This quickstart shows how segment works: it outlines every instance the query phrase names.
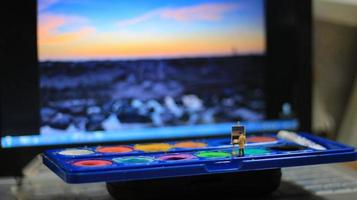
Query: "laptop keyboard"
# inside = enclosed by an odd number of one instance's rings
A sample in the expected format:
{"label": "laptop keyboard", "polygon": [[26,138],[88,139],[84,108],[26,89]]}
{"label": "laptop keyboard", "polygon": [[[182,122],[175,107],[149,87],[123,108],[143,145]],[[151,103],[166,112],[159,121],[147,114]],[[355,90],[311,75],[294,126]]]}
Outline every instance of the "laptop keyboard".
{"label": "laptop keyboard", "polygon": [[283,180],[294,182],[296,184],[307,190],[312,192],[318,195],[333,194],[344,193],[357,192],[357,173],[354,171],[347,172],[348,169],[330,165],[315,165],[311,166],[298,167],[286,168],[283,169]]}

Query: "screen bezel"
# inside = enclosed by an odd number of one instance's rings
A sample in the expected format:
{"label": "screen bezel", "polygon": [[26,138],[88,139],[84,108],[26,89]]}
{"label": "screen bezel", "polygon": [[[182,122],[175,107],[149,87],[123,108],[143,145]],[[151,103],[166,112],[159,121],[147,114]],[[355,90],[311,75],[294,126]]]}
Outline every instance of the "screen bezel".
{"label": "screen bezel", "polygon": [[[266,0],[265,4],[266,56],[266,89],[267,115],[268,119],[277,119],[281,110],[281,105],[285,102],[291,102],[297,118],[300,124],[300,130],[310,131],[311,127],[311,77],[312,73],[311,62],[311,0]],[[9,20],[5,20],[5,36],[1,40],[5,45],[5,69],[2,77],[1,104],[1,122],[0,126],[1,132],[28,133],[37,133],[40,125],[39,106],[39,73],[37,57],[37,1],[20,0],[15,2],[10,2],[5,5],[2,10]],[[50,148],[55,148],[60,146],[42,146],[40,147],[24,147],[5,149],[0,148],[0,157],[4,164],[1,168],[0,175],[9,175],[20,176],[22,167],[36,155]],[[61,147],[69,147],[78,146],[78,144],[71,145],[61,145]],[[97,145],[93,143],[89,145]]]}

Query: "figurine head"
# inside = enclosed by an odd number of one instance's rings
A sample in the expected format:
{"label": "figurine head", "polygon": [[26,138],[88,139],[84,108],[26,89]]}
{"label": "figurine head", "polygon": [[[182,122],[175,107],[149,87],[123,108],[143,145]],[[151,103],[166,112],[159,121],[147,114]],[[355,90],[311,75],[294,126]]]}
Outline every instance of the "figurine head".
{"label": "figurine head", "polygon": [[240,125],[235,125],[237,126],[233,126],[232,129],[232,134],[234,135],[238,135],[238,136],[244,133],[244,127]]}

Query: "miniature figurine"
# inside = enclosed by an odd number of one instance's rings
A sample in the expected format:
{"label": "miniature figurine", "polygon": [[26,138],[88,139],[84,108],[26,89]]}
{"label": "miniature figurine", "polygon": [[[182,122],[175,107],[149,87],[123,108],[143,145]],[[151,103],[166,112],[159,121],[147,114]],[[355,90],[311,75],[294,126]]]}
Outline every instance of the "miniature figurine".
{"label": "miniature figurine", "polygon": [[237,125],[232,126],[231,137],[232,150],[232,154],[233,156],[236,155],[235,146],[235,145],[239,145],[239,151],[238,156],[244,156],[244,149],[246,141],[245,131],[245,127],[244,126],[239,124],[239,122],[238,121]]}

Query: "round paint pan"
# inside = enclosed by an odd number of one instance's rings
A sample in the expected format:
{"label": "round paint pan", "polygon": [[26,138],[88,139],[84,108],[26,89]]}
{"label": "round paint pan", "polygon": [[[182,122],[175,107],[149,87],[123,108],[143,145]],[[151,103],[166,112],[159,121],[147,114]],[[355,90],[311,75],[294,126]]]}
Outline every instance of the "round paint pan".
{"label": "round paint pan", "polygon": [[175,147],[180,148],[202,148],[207,146],[207,144],[202,142],[186,141],[184,142],[179,142],[174,145]]}
{"label": "round paint pan", "polygon": [[151,157],[145,156],[131,156],[127,157],[120,157],[112,159],[115,162],[121,164],[132,165],[143,164],[147,164],[152,162],[155,160]]}
{"label": "round paint pan", "polygon": [[76,156],[89,155],[94,153],[93,151],[85,149],[65,149],[67,150],[63,150],[59,152],[58,153],[58,154],[66,156]]}
{"label": "round paint pan", "polygon": [[197,158],[196,156],[189,154],[167,154],[169,155],[165,155],[158,158],[161,160],[166,161],[172,161],[185,160],[189,160]]}
{"label": "round paint pan", "polygon": [[134,146],[135,150],[138,150],[146,152],[165,152],[170,150],[173,146],[169,145],[171,144],[163,143],[153,143],[149,144],[137,144]]}
{"label": "round paint pan", "polygon": [[133,150],[133,148],[128,146],[120,145],[118,146],[113,146],[103,147],[99,147],[95,150],[98,152],[103,153],[125,153],[132,152]]}
{"label": "round paint pan", "polygon": [[103,160],[83,160],[81,161],[77,161],[71,164],[75,165],[73,166],[84,167],[98,167],[110,165],[113,163],[111,161]]}
{"label": "round paint pan", "polygon": [[245,155],[262,155],[270,152],[271,151],[261,148],[245,148]]}
{"label": "round paint pan", "polygon": [[251,136],[253,137],[248,137],[247,140],[248,142],[255,143],[271,142],[273,142],[277,141],[277,139],[273,137],[259,136]]}
{"label": "round paint pan", "polygon": [[200,151],[195,154],[195,155],[200,158],[223,158],[230,157],[231,155],[230,153],[223,151]]}

